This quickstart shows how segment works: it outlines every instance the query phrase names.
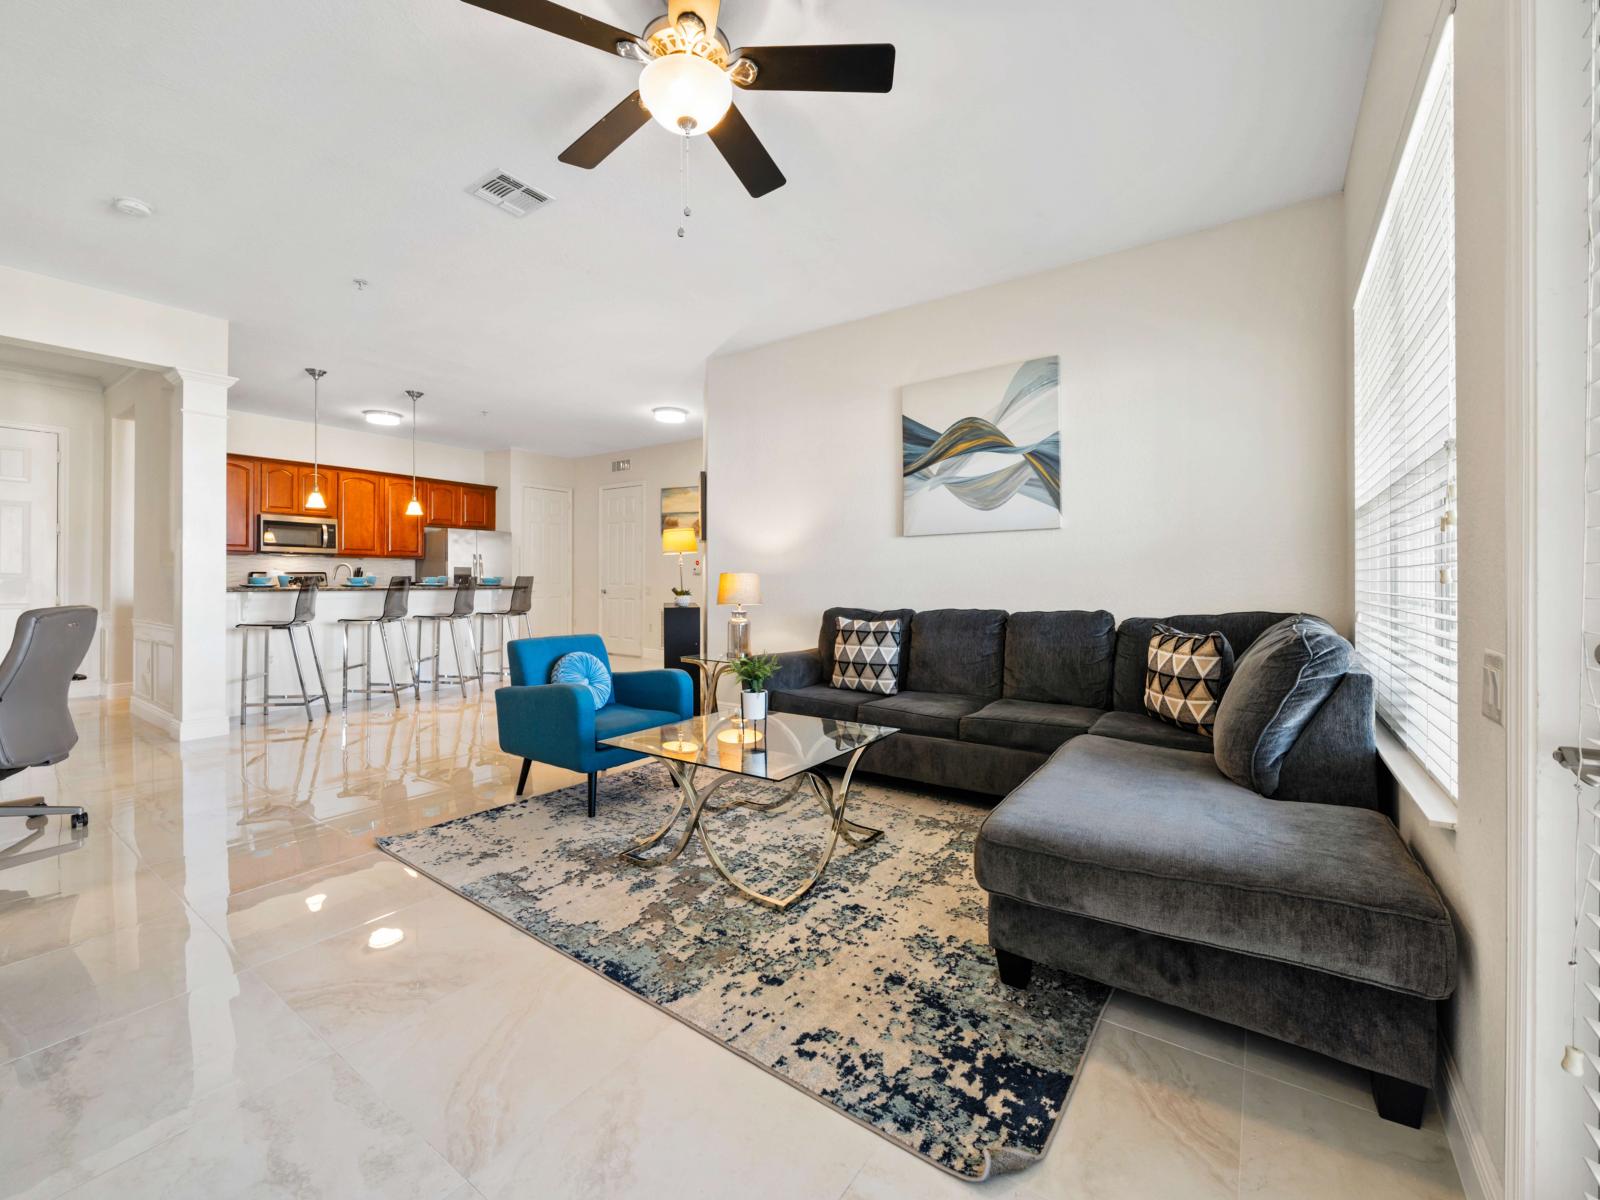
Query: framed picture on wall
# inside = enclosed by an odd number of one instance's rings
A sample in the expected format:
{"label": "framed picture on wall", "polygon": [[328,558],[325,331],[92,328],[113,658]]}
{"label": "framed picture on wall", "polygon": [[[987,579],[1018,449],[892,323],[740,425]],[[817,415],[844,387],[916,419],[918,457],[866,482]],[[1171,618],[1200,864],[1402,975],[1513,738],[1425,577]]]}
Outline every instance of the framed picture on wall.
{"label": "framed picture on wall", "polygon": [[708,536],[707,481],[706,472],[702,470],[699,477],[700,483],[700,500],[701,540],[705,541]]}
{"label": "framed picture on wall", "polygon": [[906,536],[1060,528],[1061,524],[1059,357],[1050,355],[902,387],[902,534]]}
{"label": "framed picture on wall", "polygon": [[693,528],[697,541],[704,541],[703,525],[701,518],[701,490],[699,486],[669,487],[661,489],[661,529],[663,533],[669,529],[680,528]]}

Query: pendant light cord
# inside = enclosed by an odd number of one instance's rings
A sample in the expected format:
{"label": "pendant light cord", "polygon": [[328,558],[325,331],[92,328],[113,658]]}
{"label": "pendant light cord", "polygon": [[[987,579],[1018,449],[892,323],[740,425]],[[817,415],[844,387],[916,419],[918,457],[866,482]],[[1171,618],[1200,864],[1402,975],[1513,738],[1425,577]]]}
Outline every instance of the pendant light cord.
{"label": "pendant light cord", "polygon": [[[684,131],[680,159],[680,192],[682,216],[686,222],[692,216],[689,199],[689,152],[690,132]],[[680,224],[677,230],[677,236],[683,239],[686,235],[686,224]]]}

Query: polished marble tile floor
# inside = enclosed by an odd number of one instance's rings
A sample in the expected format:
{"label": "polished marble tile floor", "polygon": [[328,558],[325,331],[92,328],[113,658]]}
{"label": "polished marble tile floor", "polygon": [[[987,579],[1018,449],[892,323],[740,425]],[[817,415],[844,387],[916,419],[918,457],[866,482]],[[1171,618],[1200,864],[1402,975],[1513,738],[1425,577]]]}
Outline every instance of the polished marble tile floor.
{"label": "polished marble tile floor", "polygon": [[[1361,1073],[1241,1031],[1125,995],[1112,1000],[1051,1151],[1031,1172],[975,1186],[951,1179],[374,850],[373,839],[507,802],[517,766],[497,751],[492,697],[337,712],[309,727],[287,714],[216,741],[178,746],[131,719],[119,702],[76,703],[81,742],[67,762],[7,780],[3,799],[41,793],[90,808],[89,836],[76,842],[60,821],[32,833],[18,820],[0,821],[0,1197],[104,1196],[119,1199],[232,1196],[486,1198],[635,1197],[889,1198],[1003,1194],[1022,1198],[1453,1197],[1462,1194],[1437,1114],[1418,1132],[1378,1120]],[[545,792],[578,780],[546,769],[533,780]]]}

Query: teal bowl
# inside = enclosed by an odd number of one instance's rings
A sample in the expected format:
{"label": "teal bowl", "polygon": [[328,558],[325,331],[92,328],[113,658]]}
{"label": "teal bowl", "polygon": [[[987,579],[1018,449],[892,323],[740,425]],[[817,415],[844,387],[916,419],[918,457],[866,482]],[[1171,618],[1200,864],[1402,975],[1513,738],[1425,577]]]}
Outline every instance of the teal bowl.
{"label": "teal bowl", "polygon": [[485,577],[480,581],[487,586],[496,586],[500,585],[502,581],[502,577]]}
{"label": "teal bowl", "polygon": [[346,586],[354,588],[371,588],[373,585],[373,580],[369,577],[352,577],[346,581]]}
{"label": "teal bowl", "polygon": [[248,587],[269,587],[273,586],[273,580],[265,577],[254,577],[246,580],[244,584]]}

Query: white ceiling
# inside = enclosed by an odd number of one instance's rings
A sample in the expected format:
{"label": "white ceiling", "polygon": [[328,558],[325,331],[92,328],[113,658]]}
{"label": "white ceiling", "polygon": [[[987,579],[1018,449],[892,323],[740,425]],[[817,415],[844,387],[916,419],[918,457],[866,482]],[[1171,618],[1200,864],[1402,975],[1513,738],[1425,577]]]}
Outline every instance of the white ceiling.
{"label": "white ceiling", "polygon": [[[6,0],[0,88],[0,262],[230,318],[235,407],[309,417],[305,365],[325,367],[324,415],[355,424],[363,407],[401,408],[407,386],[425,391],[420,434],[445,442],[575,455],[679,439],[698,428],[655,425],[649,408],[674,403],[699,414],[704,360],[710,355],[1021,275],[1339,190],[1382,0],[869,0],[724,0],[721,24],[734,44],[890,40],[899,47],[895,89],[888,95],[748,93],[737,101],[790,180],[766,199],[750,200],[704,138],[692,144],[690,235],[678,240],[676,140],[651,124],[593,173],[556,162],[562,148],[635,86],[637,66],[452,0],[276,0],[258,5],[200,0]],[[520,221],[465,194],[467,186],[494,167],[516,173],[557,200]],[[579,0],[575,7],[627,29],[641,29],[664,7],[659,0]],[[107,201],[123,193],[151,202],[158,214],[144,221],[113,214]]]}

